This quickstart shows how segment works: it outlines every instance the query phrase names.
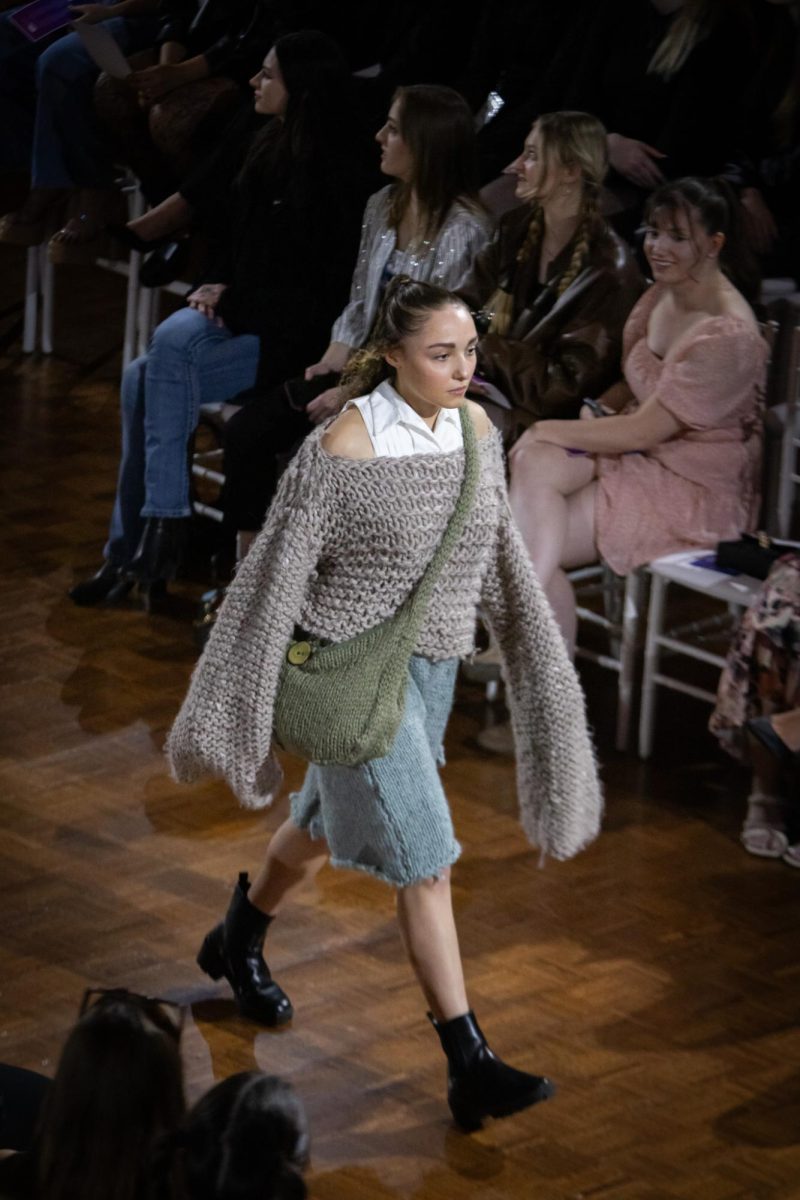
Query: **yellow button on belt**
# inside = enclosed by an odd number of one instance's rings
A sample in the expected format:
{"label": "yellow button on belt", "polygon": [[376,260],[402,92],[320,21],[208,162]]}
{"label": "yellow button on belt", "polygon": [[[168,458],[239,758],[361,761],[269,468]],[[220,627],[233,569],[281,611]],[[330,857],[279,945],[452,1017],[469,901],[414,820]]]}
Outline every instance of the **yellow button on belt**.
{"label": "yellow button on belt", "polygon": [[305,663],[311,655],[312,651],[311,644],[307,641],[299,641],[291,644],[287,652],[287,659],[290,664],[295,665],[301,665]]}

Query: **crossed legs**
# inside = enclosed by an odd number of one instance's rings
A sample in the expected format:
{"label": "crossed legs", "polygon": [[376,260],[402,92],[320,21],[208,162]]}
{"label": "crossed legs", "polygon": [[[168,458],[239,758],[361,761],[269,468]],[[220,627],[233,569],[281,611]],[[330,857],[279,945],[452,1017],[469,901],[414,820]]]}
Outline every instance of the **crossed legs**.
{"label": "crossed legs", "polygon": [[564,570],[594,561],[597,557],[594,518],[596,488],[594,459],[587,456],[573,456],[560,447],[540,442],[529,442],[524,435],[510,453],[511,478],[509,494],[512,511],[541,584],[544,589],[571,654],[575,648],[576,618],[574,594]]}

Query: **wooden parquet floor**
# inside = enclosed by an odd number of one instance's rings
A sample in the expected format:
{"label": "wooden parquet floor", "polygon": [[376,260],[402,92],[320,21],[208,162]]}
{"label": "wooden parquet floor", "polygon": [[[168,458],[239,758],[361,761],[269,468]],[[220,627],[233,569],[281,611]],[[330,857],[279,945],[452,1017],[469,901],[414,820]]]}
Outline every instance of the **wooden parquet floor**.
{"label": "wooden parquet floor", "polygon": [[[206,981],[193,962],[201,936],[223,909],[237,870],[254,867],[285,806],[261,816],[240,812],[221,784],[179,788],[165,774],[161,745],[195,660],[188,623],[203,580],[181,583],[166,612],[147,617],[135,601],[116,611],[76,609],[64,595],[73,581],[98,565],[116,476],[118,351],[124,284],[95,270],[58,270],[56,354],[48,361],[23,357],[14,344],[2,360],[2,567],[0,571],[0,812],[0,1059],[51,1072],[85,986],[118,984],[178,999],[192,1007],[184,1045],[189,1092],[194,1097],[214,1080],[254,1064],[292,1079],[307,1106],[313,1131],[312,1195],[319,1200],[755,1200],[800,1197],[800,1034],[795,1025],[800,987],[800,872],[747,857],[736,842],[745,782],[703,733],[707,712],[692,701],[662,702],[656,755],[648,766],[612,751],[613,692],[608,678],[585,674],[608,793],[607,828],[597,843],[575,861],[539,868],[516,823],[512,763],[482,755],[472,741],[483,717],[481,689],[463,686],[449,733],[445,779],[464,853],[455,873],[456,902],[472,1001],[497,1050],[522,1066],[550,1073],[561,1089],[552,1102],[466,1138],[451,1127],[444,1099],[444,1065],[399,945],[390,893],[373,881],[331,870],[270,932],[270,957],[298,1010],[293,1027],[276,1035],[238,1018],[225,988]],[[0,309],[21,294],[22,255],[3,252]],[[289,781],[297,784],[301,767],[289,763]]]}

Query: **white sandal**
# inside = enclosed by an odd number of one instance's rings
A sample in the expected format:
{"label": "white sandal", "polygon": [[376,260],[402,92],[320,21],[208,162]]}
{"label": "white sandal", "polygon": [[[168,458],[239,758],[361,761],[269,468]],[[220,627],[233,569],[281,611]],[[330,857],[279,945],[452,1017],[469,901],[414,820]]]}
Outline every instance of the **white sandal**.
{"label": "white sandal", "polygon": [[785,852],[781,856],[784,863],[795,868],[800,868],[800,843],[796,843],[788,846]]}
{"label": "white sandal", "polygon": [[[748,799],[748,810],[740,835],[740,841],[747,852],[758,857],[789,860],[785,857],[789,848],[789,843],[785,828],[785,816],[787,808],[787,802],[781,798],[761,793],[752,793]],[[797,862],[789,864],[800,866],[800,858]]]}

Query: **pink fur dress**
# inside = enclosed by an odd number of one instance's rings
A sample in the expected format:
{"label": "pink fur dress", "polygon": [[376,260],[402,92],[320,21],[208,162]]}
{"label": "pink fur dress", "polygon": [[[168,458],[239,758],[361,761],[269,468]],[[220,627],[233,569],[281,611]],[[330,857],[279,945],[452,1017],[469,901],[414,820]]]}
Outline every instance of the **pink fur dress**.
{"label": "pink fur dress", "polygon": [[660,556],[693,547],[709,547],[755,527],[759,512],[761,456],[762,397],[768,349],[758,331],[744,320],[730,316],[704,318],[676,342],[663,360],[648,347],[648,320],[663,287],[655,284],[641,297],[628,318],[623,335],[623,372],[637,404],[655,396],[682,426],[673,438],[645,452],[597,456],[598,484],[595,512],[597,542],[602,558],[621,575]]}

